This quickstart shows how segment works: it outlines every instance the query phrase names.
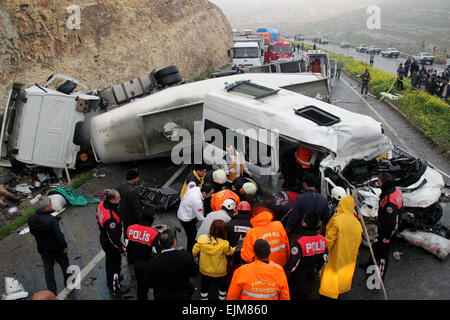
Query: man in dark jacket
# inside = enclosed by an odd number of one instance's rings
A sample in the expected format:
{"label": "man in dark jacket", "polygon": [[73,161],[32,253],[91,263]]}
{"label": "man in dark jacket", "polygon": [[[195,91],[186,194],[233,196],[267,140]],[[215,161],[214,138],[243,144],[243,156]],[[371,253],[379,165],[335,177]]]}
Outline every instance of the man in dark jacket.
{"label": "man in dark jacket", "polygon": [[401,62],[399,66],[397,69],[397,85],[397,89],[402,90],[404,89],[403,84],[403,78],[405,74],[405,70]]}
{"label": "man in dark jacket", "polygon": [[409,56],[405,62],[404,67],[404,76],[407,77],[408,77],[408,75],[410,68],[412,64],[411,58]]}
{"label": "man in dark jacket", "polygon": [[124,230],[126,231],[128,227],[133,224],[137,224],[141,219],[141,217],[143,210],[143,206],[140,200],[139,195],[136,189],[136,184],[140,181],[139,177],[139,173],[137,169],[132,169],[127,172],[126,177],[127,182],[121,184],[114,189],[120,193],[120,202],[119,209],[118,213],[123,225]]}
{"label": "man in dark jacket", "polygon": [[252,227],[250,220],[251,209],[251,205],[246,201],[240,201],[236,208],[237,214],[231,217],[231,221],[227,222],[228,236],[228,240],[231,247],[237,247],[235,253],[229,261],[228,259],[227,270],[227,276],[230,283],[235,270],[239,267],[245,263],[242,259],[240,255],[241,250],[243,241],[246,235],[248,230]]}
{"label": "man in dark jacket", "polygon": [[46,279],[47,288],[56,295],[57,288],[54,273],[54,265],[55,261],[59,264],[62,270],[64,278],[64,282],[65,286],[70,275],[66,272],[69,266],[68,251],[68,247],[63,233],[61,232],[58,221],[50,214],[53,212],[50,198],[46,197],[42,197],[37,204],[38,209],[36,213],[30,216],[28,223],[31,234],[35,237],[38,251],[41,256],[44,265],[45,281]]}
{"label": "man in dark jacket", "polygon": [[317,214],[322,224],[322,230],[324,231],[329,219],[329,207],[327,198],[316,191],[316,185],[318,184],[318,180],[316,176],[311,174],[306,174],[303,179],[303,186],[306,191],[295,198],[293,212],[289,214],[287,222],[285,227],[289,237],[290,245],[302,232],[302,222],[304,215],[308,212],[313,212]]}
{"label": "man in dark jacket", "polygon": [[378,234],[377,241],[374,245],[374,251],[375,257],[379,265],[382,279],[384,278],[387,268],[389,253],[391,244],[398,230],[398,226],[401,212],[403,208],[403,195],[399,188],[395,188],[393,179],[391,175],[387,173],[384,173],[379,176],[378,183],[382,191],[380,198],[377,222],[378,230]]}
{"label": "man in dark jacket", "polygon": [[149,274],[148,274],[150,262],[153,257],[161,251],[159,243],[159,232],[153,228],[151,226],[154,220],[154,216],[151,211],[147,211],[142,216],[142,218],[139,224],[130,225],[127,229],[127,235],[128,243],[126,251],[127,251],[127,255],[132,255],[134,262],[134,271],[136,276],[137,288],[137,296],[138,300],[147,300],[149,287],[148,280]]}
{"label": "man in dark jacket", "polygon": [[302,233],[300,237],[295,240],[291,248],[291,254],[284,268],[288,275],[288,279],[290,290],[292,300],[303,300],[312,298],[311,295],[316,284],[318,288],[317,278],[318,274],[328,259],[327,252],[328,254],[326,239],[318,233],[318,224],[319,220],[317,215],[313,212],[309,212],[304,217],[302,221]]}
{"label": "man in dark jacket", "polygon": [[[377,240],[373,246],[374,255],[380,269],[380,274],[383,281],[387,269],[390,247],[398,230],[399,219],[403,208],[403,195],[399,188],[395,188],[393,179],[391,175],[387,173],[384,173],[379,176],[378,183],[382,191],[380,196],[377,223],[378,233]],[[367,269],[369,266],[374,264],[370,256],[368,261],[359,266]]]}
{"label": "man in dark jacket", "polygon": [[185,250],[176,251],[176,241],[174,231],[168,229],[160,232],[160,242],[162,250],[160,254],[151,259],[149,273],[149,286],[153,288],[154,296],[154,300],[190,300],[194,291],[194,287],[189,278],[197,276],[199,272],[198,267],[193,258],[191,253]]}
{"label": "man in dark jacket", "polygon": [[118,295],[125,291],[121,287],[119,278],[121,267],[121,256],[126,256],[124,246],[121,240],[122,234],[122,223],[117,213],[118,211],[118,206],[121,200],[120,195],[116,190],[112,189],[107,192],[105,201],[103,201],[98,204],[96,216],[100,232],[100,243],[102,248],[105,253],[105,264],[107,285],[113,295]]}

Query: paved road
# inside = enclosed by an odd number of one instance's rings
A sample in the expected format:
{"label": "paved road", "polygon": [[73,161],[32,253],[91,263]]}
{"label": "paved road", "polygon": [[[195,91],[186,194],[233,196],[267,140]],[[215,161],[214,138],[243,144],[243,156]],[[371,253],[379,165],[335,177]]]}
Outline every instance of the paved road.
{"label": "paved road", "polygon": [[[398,262],[391,259],[387,278],[386,287],[390,299],[450,299],[450,285],[448,278],[450,267],[449,258],[444,263],[422,249],[398,241],[392,249],[404,253]],[[406,148],[420,158],[428,160],[446,172],[450,173],[450,165],[444,158],[437,154],[422,136],[418,134],[394,112],[383,104],[369,97],[364,101],[354,92],[358,90],[357,83],[344,75],[341,80],[332,80],[333,98],[335,104],[351,111],[367,114],[383,122],[387,134],[397,144]],[[30,234],[22,235],[15,233],[0,241],[0,279],[9,276],[13,276],[22,283],[27,291],[32,293],[45,288],[42,263],[36,251],[34,239]],[[98,242],[98,230],[95,218],[95,204],[80,208],[71,207],[62,213],[62,229],[68,241],[70,250],[69,254],[70,262],[83,269],[102,251]],[[81,282],[81,290],[74,290],[65,298],[69,300],[107,300],[111,299],[105,283],[104,257],[98,262]],[[138,163],[142,179],[156,187],[160,186],[178,170],[167,158],[162,160],[142,161]],[[106,165],[102,170],[106,173],[106,178],[94,178],[79,189],[86,194],[94,194],[106,188],[113,187],[123,180],[129,164]],[[371,291],[366,288],[364,270],[356,269],[352,291],[344,295],[342,299],[383,299],[381,291]],[[159,214],[155,222],[164,222],[181,228],[176,216],[176,211],[172,210],[163,214]],[[133,284],[129,294],[125,295],[124,299],[135,299],[135,283],[131,279],[128,267],[124,264],[125,281]],[[446,225],[450,224],[449,205],[445,204],[443,221]],[[177,236],[179,245],[184,246],[187,241],[183,230]],[[55,268],[59,292],[61,289],[62,278],[59,269]],[[359,260],[368,257],[368,249],[361,246]],[[188,167],[173,183],[179,183],[183,181],[188,172]],[[199,276],[193,281],[199,288]],[[3,282],[0,280],[0,291],[4,292]],[[199,294],[197,290],[194,295],[194,299],[199,299]]]}
{"label": "paved road", "polygon": [[[395,75],[399,64],[405,62],[406,58],[402,57],[396,58],[382,57],[380,53],[379,55],[375,54],[373,67],[380,69]],[[364,62],[369,63],[370,54],[357,52],[355,48],[351,48],[345,49],[336,44],[316,44],[317,46],[330,51],[347,56],[351,56],[356,59]],[[427,64],[426,67],[428,69],[433,68],[440,72],[444,70],[446,66],[438,64],[434,64],[431,66]],[[313,42],[309,41],[305,41],[305,44],[313,45]]]}

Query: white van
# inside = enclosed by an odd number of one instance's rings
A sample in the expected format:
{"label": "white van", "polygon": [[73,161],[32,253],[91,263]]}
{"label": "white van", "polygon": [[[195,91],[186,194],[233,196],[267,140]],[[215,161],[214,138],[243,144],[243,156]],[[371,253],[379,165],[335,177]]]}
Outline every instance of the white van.
{"label": "white van", "polygon": [[[261,82],[240,81],[217,90],[206,93],[204,101],[202,131],[204,161],[216,167],[222,160],[227,146],[234,145],[237,150],[243,153],[249,169],[257,180],[274,192],[278,192],[283,184],[283,166],[285,157],[294,157],[285,150],[294,150],[301,144],[320,154],[319,169],[321,193],[329,196],[333,187],[339,184],[353,194],[355,190],[363,201],[360,207],[366,216],[372,218],[377,216],[379,190],[376,185],[377,177],[382,170],[389,171],[395,177],[397,185],[401,186],[405,199],[405,207],[418,208],[422,210],[440,210],[435,205],[439,200],[444,184],[442,176],[424,162],[394,149],[391,140],[385,135],[381,123],[368,116],[354,113],[333,105],[294,92],[272,87]],[[391,159],[381,159],[389,154]]]}
{"label": "white van", "polygon": [[[308,50],[303,53],[303,57],[305,61],[306,67],[308,72],[319,73],[323,76],[327,78],[330,82],[332,77],[334,77],[335,67],[332,71],[331,63],[330,59],[327,53],[321,50]],[[334,63],[335,65],[335,60]]]}

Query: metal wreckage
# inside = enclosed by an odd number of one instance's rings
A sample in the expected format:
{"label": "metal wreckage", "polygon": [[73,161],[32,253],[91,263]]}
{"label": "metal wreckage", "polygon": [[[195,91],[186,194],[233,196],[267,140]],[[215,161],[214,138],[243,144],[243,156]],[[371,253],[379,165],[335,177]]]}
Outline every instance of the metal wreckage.
{"label": "metal wreckage", "polygon": [[[320,171],[320,190],[331,199],[331,188],[341,186],[357,199],[358,211],[371,227],[371,240],[375,237],[379,195],[382,191],[376,186],[377,176],[382,172],[390,172],[404,196],[404,212],[401,217],[401,228],[426,230],[446,241],[438,246],[444,247],[444,259],[450,250],[448,230],[439,223],[443,211],[440,202],[446,186],[439,170],[426,161],[415,158],[394,145],[385,134],[381,123],[368,116],[353,113],[330,104],[331,91],[328,78],[320,74],[302,71],[301,61],[290,61],[271,68],[247,69],[245,73],[223,72],[210,79],[194,82],[182,81],[177,66],[170,66],[135,79],[103,89],[82,93],[75,90],[79,81],[64,75],[52,75],[44,85],[35,84],[27,89],[16,83],[11,88],[4,115],[1,133],[1,164],[8,166],[40,166],[60,169],[69,169],[93,166],[99,162],[106,164],[141,160],[168,156],[178,143],[180,129],[186,130],[201,143],[195,147],[205,148],[210,143],[204,139],[204,131],[217,125],[237,134],[240,128],[261,128],[271,132],[277,131],[279,142],[293,147],[304,145],[321,154]],[[171,188],[153,189],[142,183],[139,191],[145,203],[163,211],[176,203],[179,194]],[[272,171],[267,175],[257,160],[248,163],[251,172],[275,192],[280,190],[283,179],[280,166],[272,166]],[[279,154],[272,142],[263,139],[256,142],[273,148],[271,163],[279,163]],[[225,145],[215,145],[217,158],[221,158],[225,152]],[[66,80],[54,90],[49,86],[59,78]],[[249,137],[241,136],[243,149],[248,151]],[[194,132],[195,122],[202,122],[202,132]],[[214,167],[215,159],[203,159],[209,161]],[[425,248],[427,243],[417,244]]]}

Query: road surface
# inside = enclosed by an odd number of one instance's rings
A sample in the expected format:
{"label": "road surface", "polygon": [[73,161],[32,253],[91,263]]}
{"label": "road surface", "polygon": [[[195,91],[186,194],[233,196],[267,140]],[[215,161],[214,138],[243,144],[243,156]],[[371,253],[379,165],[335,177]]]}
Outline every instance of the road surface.
{"label": "road surface", "polygon": [[[382,57],[381,54],[374,54],[374,60],[373,67],[390,73],[396,75],[396,71],[400,63],[404,64],[407,58],[403,57],[393,58],[386,57]],[[369,64],[370,55],[366,53],[357,52],[355,48],[342,48],[337,44],[321,44],[317,43],[316,46],[336,53],[345,55],[346,56],[350,56],[356,59],[364,62]],[[434,63],[433,65],[426,64],[425,66],[427,70],[431,68],[435,69],[439,73],[443,71],[446,66]],[[313,41],[305,41],[305,44],[313,45]]]}

